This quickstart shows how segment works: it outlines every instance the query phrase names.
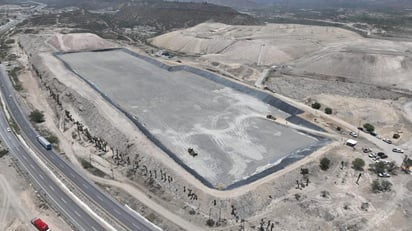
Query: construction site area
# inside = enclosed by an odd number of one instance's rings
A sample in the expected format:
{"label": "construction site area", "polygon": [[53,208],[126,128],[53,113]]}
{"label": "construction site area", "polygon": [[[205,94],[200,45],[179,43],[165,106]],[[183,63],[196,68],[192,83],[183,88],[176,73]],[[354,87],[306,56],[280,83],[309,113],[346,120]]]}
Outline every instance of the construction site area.
{"label": "construction site area", "polygon": [[[124,40],[104,39],[92,33],[70,33],[69,28],[21,26],[20,32],[9,33],[9,51],[16,58],[2,63],[10,73],[17,68],[13,83],[16,90],[16,99],[28,115],[35,110],[41,111],[46,119],[34,127],[49,137],[57,137],[52,148],[103,190],[165,230],[409,230],[412,225],[412,179],[410,173],[412,142],[412,82],[409,77],[412,73],[411,57],[412,43],[365,38],[355,32],[333,27],[287,24],[271,24],[246,26],[217,23],[202,23],[190,28],[177,30],[154,37],[137,46]],[[17,221],[7,223],[6,215],[1,212],[4,230],[14,230]],[[58,215],[50,214],[51,226],[60,222]],[[366,124],[373,124],[373,133],[368,131]],[[382,151],[387,158],[377,158]],[[0,183],[4,185],[2,174],[0,170]],[[353,145],[347,145],[349,140],[354,140]]]}

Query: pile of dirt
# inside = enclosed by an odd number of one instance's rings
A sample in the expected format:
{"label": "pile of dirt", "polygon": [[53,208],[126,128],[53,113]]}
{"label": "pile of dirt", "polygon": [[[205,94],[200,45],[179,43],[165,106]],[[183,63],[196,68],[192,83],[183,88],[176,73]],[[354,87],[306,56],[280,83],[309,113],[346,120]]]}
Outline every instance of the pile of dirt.
{"label": "pile of dirt", "polygon": [[364,40],[348,46],[345,45],[337,49],[333,48],[319,54],[314,55],[301,60],[296,61],[294,66],[295,70],[293,72],[302,74],[309,73],[316,75],[320,75],[334,77],[342,77],[353,82],[372,83],[389,86],[399,87],[405,89],[412,89],[412,82],[407,80],[412,73],[412,62],[410,50],[412,50],[412,43],[374,40]]}
{"label": "pile of dirt", "polygon": [[66,52],[81,51],[91,50],[106,49],[112,48],[116,47],[116,45],[105,40],[98,36],[94,34],[88,33],[74,33],[72,34],[56,34],[50,37],[47,41],[48,45],[49,44],[57,50]]}
{"label": "pile of dirt", "polygon": [[196,55],[205,55],[204,57],[212,60],[216,60],[228,63],[238,63],[249,64],[256,63],[259,65],[272,65],[291,61],[299,58],[321,49],[329,44],[344,41],[351,41],[360,39],[360,36],[352,32],[338,28],[329,27],[311,26],[288,24],[268,24],[264,26],[234,26],[217,23],[204,23],[188,29],[176,31],[158,36],[152,39],[151,42],[155,46],[178,52]]}

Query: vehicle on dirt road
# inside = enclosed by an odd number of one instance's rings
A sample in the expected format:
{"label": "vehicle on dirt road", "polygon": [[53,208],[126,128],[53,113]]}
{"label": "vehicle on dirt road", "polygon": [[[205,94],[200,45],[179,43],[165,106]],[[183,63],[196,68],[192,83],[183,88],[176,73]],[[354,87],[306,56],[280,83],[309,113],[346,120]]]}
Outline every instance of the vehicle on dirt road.
{"label": "vehicle on dirt road", "polygon": [[355,132],[351,131],[349,134],[353,137],[356,137],[354,138],[358,137],[358,134]]}

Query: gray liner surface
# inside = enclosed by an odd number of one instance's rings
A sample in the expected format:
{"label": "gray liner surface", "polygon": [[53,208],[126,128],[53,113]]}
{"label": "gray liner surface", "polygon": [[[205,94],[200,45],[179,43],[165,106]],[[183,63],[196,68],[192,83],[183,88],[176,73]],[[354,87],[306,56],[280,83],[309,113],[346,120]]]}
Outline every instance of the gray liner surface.
{"label": "gray liner surface", "polygon": [[[172,66],[167,65],[149,57],[138,54],[123,48],[113,48],[115,49],[96,50],[91,52],[102,52],[114,50],[120,50],[161,68],[172,72],[177,71],[186,71],[197,75],[228,87],[256,98],[291,115],[286,119],[293,123],[305,126],[312,129],[323,131],[324,130],[314,124],[299,117],[296,115],[303,113],[303,111],[283,101],[268,93],[255,89],[225,78],[223,78],[211,72],[184,65]],[[137,117],[132,115],[115,102],[86,78],[74,71],[70,65],[60,58],[60,55],[71,53],[80,53],[78,52],[55,52],[54,56],[60,60],[64,65],[68,69],[74,73],[97,92],[106,100],[120,111],[136,125],[147,138],[167,154],[187,171],[208,187],[215,188],[215,186],[208,181],[194,170],[187,165],[174,153],[149,131]],[[238,181],[230,185],[226,186],[223,190],[233,189],[257,180],[267,175],[277,171],[296,161],[301,159],[328,143],[330,142],[329,139],[321,137],[317,137],[320,141],[316,143],[318,144],[308,147],[297,156],[292,153],[285,157],[280,163],[265,170],[259,173]]]}

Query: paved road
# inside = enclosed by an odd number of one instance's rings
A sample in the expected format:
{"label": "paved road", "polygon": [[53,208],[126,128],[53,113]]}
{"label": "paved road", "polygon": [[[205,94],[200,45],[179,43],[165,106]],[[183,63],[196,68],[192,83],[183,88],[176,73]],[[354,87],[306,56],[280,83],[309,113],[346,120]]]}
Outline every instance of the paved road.
{"label": "paved road", "polygon": [[[150,230],[157,230],[154,226],[143,219],[132,214],[128,210],[99,189],[92,183],[80,174],[68,163],[52,151],[45,150],[37,141],[38,134],[34,131],[31,125],[18,106],[13,95],[13,90],[10,82],[3,70],[0,70],[0,81],[1,91],[2,91],[10,112],[15,120],[20,126],[23,135],[27,141],[32,141],[32,146],[37,152],[42,154],[48,161],[56,167],[82,191],[86,195],[92,200],[121,224],[129,230],[137,230],[141,231]],[[54,190],[47,190],[51,193],[55,193],[66,201],[69,199],[63,191],[58,191],[58,187],[52,184],[48,180],[41,181],[40,175],[35,174],[35,180],[45,187],[46,187],[50,184]],[[24,152],[24,150],[21,146],[17,145],[18,141],[16,140],[8,140],[14,153]],[[88,217],[84,213],[73,209],[73,213],[76,215],[74,219],[73,216],[68,216],[71,220],[75,220],[79,217],[84,217],[85,220]],[[30,160],[27,156],[27,159],[21,158],[23,163],[28,165],[30,169],[38,168],[36,162],[25,162]],[[94,230],[87,224],[95,224],[97,228],[97,222],[89,222],[81,223],[78,225],[84,229],[81,230]],[[66,203],[62,200],[57,200],[55,201],[63,207]],[[10,136],[6,136],[5,139],[10,139]],[[81,215],[78,217],[76,212]],[[105,229],[96,229],[100,231]],[[2,117],[3,123],[4,121],[4,117]],[[0,69],[3,69],[1,65]]]}
{"label": "paved road", "polygon": [[[69,218],[79,230],[104,230],[104,228],[78,206],[46,173],[33,159],[26,149],[22,145],[14,134],[10,132],[7,132],[8,123],[5,117],[3,110],[0,110],[0,136],[8,148],[11,155],[12,155],[18,160],[20,164],[27,172],[37,186],[41,187],[48,197],[65,217]],[[4,78],[1,75],[0,78]]]}

